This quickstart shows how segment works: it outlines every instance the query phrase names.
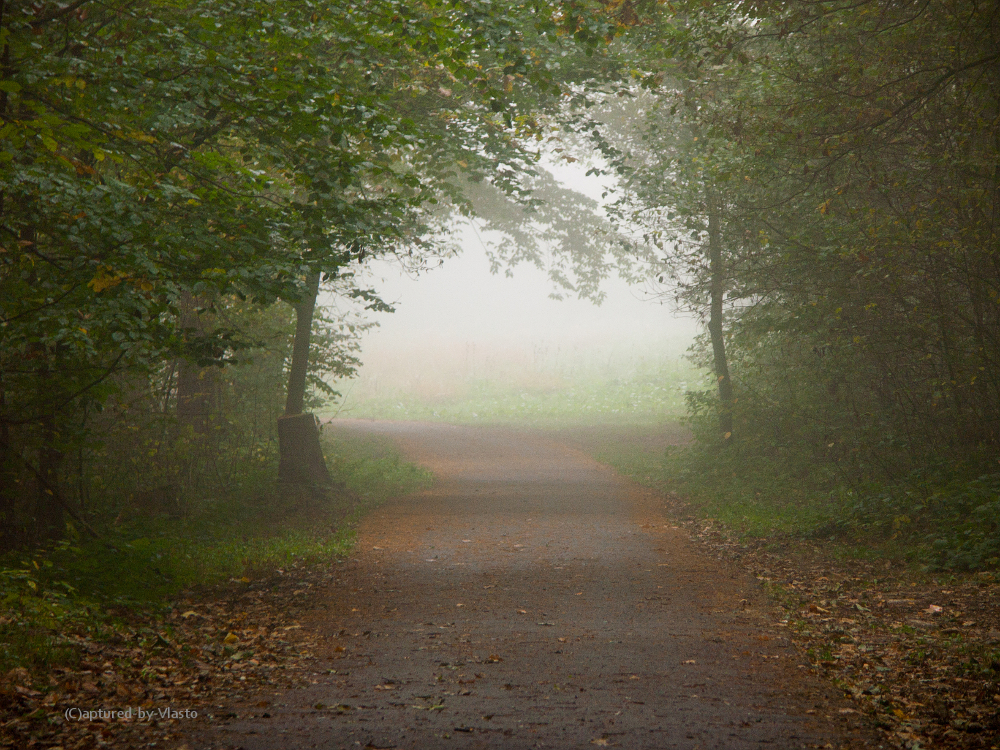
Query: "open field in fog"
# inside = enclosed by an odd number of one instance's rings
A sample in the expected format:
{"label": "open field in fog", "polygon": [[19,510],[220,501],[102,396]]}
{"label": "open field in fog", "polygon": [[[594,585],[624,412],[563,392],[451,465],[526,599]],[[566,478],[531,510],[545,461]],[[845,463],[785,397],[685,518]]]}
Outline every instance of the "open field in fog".
{"label": "open field in fog", "polygon": [[707,387],[703,374],[678,354],[658,353],[631,354],[594,348],[547,346],[485,348],[481,345],[443,342],[417,350],[401,350],[395,357],[388,353],[370,362],[356,381],[339,385],[346,398],[326,416],[386,419],[441,420],[468,423],[522,422],[533,424],[556,422],[654,422],[683,416],[686,390]]}
{"label": "open field in fog", "polygon": [[519,265],[511,277],[490,274],[486,255],[473,234],[460,257],[446,259],[444,266],[413,278],[385,265],[373,281],[398,312],[377,317],[379,327],[365,334],[361,355],[363,365],[357,378],[335,384],[344,397],[329,407],[323,417],[440,420],[463,422],[649,422],[679,418],[684,412],[684,391],[711,387],[685,357],[698,329],[696,321],[675,316],[670,310],[615,279],[607,281],[607,297],[599,307],[586,300],[549,298],[553,287],[541,271]]}

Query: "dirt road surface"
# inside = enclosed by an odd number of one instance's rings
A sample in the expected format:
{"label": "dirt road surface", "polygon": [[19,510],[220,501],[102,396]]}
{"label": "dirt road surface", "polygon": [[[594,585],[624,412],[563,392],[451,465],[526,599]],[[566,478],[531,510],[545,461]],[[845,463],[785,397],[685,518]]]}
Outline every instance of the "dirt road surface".
{"label": "dirt road surface", "polygon": [[849,703],[807,671],[805,658],[793,649],[757,582],[729,564],[708,557],[665,515],[656,496],[629,483],[575,449],[541,435],[501,429],[422,424],[354,422],[334,428],[391,434],[409,459],[435,472],[435,487],[385,504],[362,521],[355,555],[337,568],[336,584],[315,600],[315,612],[303,625],[321,632],[324,653],[310,687],[274,695],[233,709],[237,717],[197,740],[198,746],[256,749],[330,748],[590,748],[596,746],[655,749],[877,747]]}

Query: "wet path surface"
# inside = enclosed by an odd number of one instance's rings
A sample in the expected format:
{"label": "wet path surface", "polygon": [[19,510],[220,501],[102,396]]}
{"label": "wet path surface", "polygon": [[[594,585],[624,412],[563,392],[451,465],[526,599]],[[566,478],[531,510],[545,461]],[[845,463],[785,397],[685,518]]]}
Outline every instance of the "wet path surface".
{"label": "wet path surface", "polygon": [[241,707],[238,718],[203,740],[217,746],[256,748],[586,748],[598,745],[637,748],[869,747],[847,702],[805,670],[755,583],[727,564],[706,556],[663,513],[655,496],[627,483],[579,452],[542,436],[499,429],[361,422],[338,428],[391,433],[409,459],[431,469],[439,479],[432,489],[386,503],[363,521],[353,559],[338,566],[336,584],[318,600],[309,626],[323,633],[323,670],[311,687],[274,696],[266,708]]}

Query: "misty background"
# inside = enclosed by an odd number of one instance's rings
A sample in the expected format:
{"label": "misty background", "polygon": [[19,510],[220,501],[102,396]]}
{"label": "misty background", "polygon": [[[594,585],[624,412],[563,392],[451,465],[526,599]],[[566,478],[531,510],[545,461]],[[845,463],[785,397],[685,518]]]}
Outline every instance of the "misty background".
{"label": "misty background", "polygon": [[[395,313],[366,312],[365,318],[378,324],[362,334],[359,377],[334,383],[342,397],[330,406],[325,416],[471,419],[486,418],[483,397],[501,398],[503,394],[525,402],[544,394],[550,401],[558,395],[573,397],[577,404],[560,403],[561,412],[611,416],[652,406],[637,394],[670,390],[669,400],[653,412],[679,413],[684,391],[700,380],[700,374],[685,357],[702,325],[694,317],[679,313],[643,286],[633,286],[613,275],[600,286],[605,295],[600,305],[559,290],[544,270],[528,262],[492,274],[488,246],[500,239],[499,233],[482,229],[478,222],[463,219],[453,233],[458,253],[419,273],[404,270],[397,260],[370,261],[360,285],[373,288]],[[585,167],[553,165],[545,166],[563,185],[599,202],[606,187],[598,178],[585,176]],[[439,406],[473,398],[465,414],[442,412]],[[526,416],[503,409],[493,418]],[[627,390],[608,402],[609,390]],[[325,304],[339,304],[328,295]],[[541,411],[552,411],[551,402]]]}

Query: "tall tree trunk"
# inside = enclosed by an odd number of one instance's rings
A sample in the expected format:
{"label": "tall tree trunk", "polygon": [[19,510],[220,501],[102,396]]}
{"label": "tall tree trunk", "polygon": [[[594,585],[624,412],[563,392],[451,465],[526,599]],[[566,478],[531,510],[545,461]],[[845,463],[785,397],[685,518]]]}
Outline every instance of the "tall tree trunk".
{"label": "tall tree trunk", "polygon": [[305,294],[300,302],[295,305],[296,315],[296,327],[289,378],[285,412],[278,422],[279,452],[279,482],[315,486],[331,484],[331,479],[320,445],[318,424],[314,415],[303,413],[312,322],[320,281],[319,272],[307,276]]}
{"label": "tall tree trunk", "polygon": [[[220,388],[218,367],[203,368],[186,359],[179,359],[175,364],[177,375],[177,390],[176,413],[179,423],[190,428],[196,434],[203,435],[209,432],[212,415],[217,411],[220,398]],[[201,301],[186,291],[181,298],[181,308],[180,327],[186,331],[194,331],[192,335],[196,337],[204,334],[204,324],[197,312],[197,308]]]}
{"label": "tall tree trunk", "polygon": [[[17,475],[14,466],[14,458],[11,454],[11,431],[4,417],[6,403],[2,372],[0,372],[0,552],[15,547],[17,534],[16,524],[15,487]],[[9,44],[5,44],[0,55],[0,73],[6,79],[9,74]],[[8,104],[8,93],[0,90],[0,118],[6,119]],[[0,220],[4,216],[6,209],[6,193],[0,189]],[[5,0],[0,0],[0,28],[3,28],[6,9]]]}
{"label": "tall tree trunk", "polygon": [[19,478],[12,448],[12,439],[10,427],[3,418],[5,407],[5,393],[3,387],[2,378],[0,378],[0,552],[12,549],[22,541],[17,515],[16,496],[18,491],[17,487]]}
{"label": "tall tree trunk", "polygon": [[708,328],[713,349],[714,369],[717,378],[720,402],[720,431],[727,440],[733,435],[733,389],[729,371],[724,337],[723,320],[724,283],[725,279],[721,237],[720,214],[717,197],[711,185],[705,189],[708,214],[709,253],[710,267],[710,292],[711,298]]}
{"label": "tall tree trunk", "polygon": [[62,502],[58,494],[59,470],[63,455],[55,445],[57,438],[54,415],[48,415],[43,418],[42,425],[43,440],[39,452],[39,474],[38,478],[35,515],[36,533],[43,539],[59,539],[65,534],[66,524]]}
{"label": "tall tree trunk", "polygon": [[301,301],[295,305],[296,317],[296,327],[285,409],[285,417],[302,414],[304,401],[312,323],[321,275],[316,273],[307,277],[305,295]]}

